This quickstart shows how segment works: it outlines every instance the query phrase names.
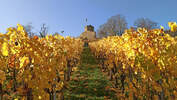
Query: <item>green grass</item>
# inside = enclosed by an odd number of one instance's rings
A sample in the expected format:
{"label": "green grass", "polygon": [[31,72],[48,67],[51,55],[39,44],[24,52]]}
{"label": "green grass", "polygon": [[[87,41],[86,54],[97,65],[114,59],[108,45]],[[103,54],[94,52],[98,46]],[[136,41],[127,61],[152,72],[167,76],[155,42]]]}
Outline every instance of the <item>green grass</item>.
{"label": "green grass", "polygon": [[105,100],[105,96],[107,98],[109,98],[109,100],[116,100],[114,94],[114,92],[106,89],[107,86],[110,86],[111,88],[111,85],[108,79],[102,73],[99,68],[96,60],[92,54],[91,53],[89,48],[84,48],[84,50],[81,57],[81,63],[78,67],[78,70],[72,73],[71,81],[69,81],[69,89],[66,90],[64,94],[65,98],[65,100]]}

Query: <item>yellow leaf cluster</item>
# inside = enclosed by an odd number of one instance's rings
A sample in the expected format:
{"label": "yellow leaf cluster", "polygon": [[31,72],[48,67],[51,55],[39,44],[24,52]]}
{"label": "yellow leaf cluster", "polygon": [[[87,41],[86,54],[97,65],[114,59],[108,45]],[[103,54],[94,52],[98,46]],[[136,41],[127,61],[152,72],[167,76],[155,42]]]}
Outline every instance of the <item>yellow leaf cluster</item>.
{"label": "yellow leaf cluster", "polygon": [[[138,98],[146,97],[150,98],[149,92],[155,98],[157,98],[156,93],[150,92],[150,87],[155,87],[151,90],[158,93],[162,92],[162,91],[166,93],[164,97],[168,97],[175,94],[170,91],[176,89],[175,85],[177,82],[175,79],[177,75],[175,72],[177,71],[177,54],[176,50],[177,46],[177,39],[165,33],[163,25],[161,29],[157,29],[147,30],[143,28],[139,28],[135,30],[130,29],[125,31],[125,33],[121,36],[109,36],[106,38],[101,39],[97,41],[89,43],[91,50],[98,59],[101,59],[101,68],[107,69],[110,74],[112,80],[116,83],[117,87],[117,91],[123,91],[125,94],[125,90],[122,90],[127,86],[133,89],[131,90],[126,90],[127,93],[132,93]],[[172,32],[177,31],[177,26],[175,22],[168,22],[169,26]],[[160,82],[165,79],[167,81]],[[123,76],[127,77],[125,80]],[[137,95],[134,94],[140,93]],[[118,81],[121,80],[121,82]]]}
{"label": "yellow leaf cluster", "polygon": [[[65,73],[66,75],[68,70],[69,71],[68,67],[70,67],[72,71],[73,70],[72,68],[76,66],[80,61],[80,56],[82,52],[84,43],[79,39],[68,37],[64,38],[63,36],[57,35],[54,36],[50,35],[45,36],[47,37],[41,38],[36,37],[38,36],[32,37],[28,37],[28,36],[22,25],[18,24],[16,28],[8,28],[7,33],[5,34],[0,34],[0,77],[0,81],[2,84],[5,80],[6,84],[9,83],[9,86],[5,87],[5,89],[8,89],[13,95],[13,89],[8,88],[8,87],[12,87],[13,83],[14,85],[18,84],[17,94],[18,93],[22,93],[31,89],[33,93],[35,93],[34,99],[39,99],[43,100],[44,98],[49,97],[47,92],[45,91],[46,87],[50,91],[52,91],[53,87],[54,86],[59,87],[54,89],[58,90],[56,89],[62,90],[65,84],[66,79],[64,77]],[[12,79],[6,80],[6,76],[7,74],[9,77],[13,77]],[[27,95],[25,94],[18,94],[21,95]],[[59,73],[63,73],[63,75],[61,74]]]}

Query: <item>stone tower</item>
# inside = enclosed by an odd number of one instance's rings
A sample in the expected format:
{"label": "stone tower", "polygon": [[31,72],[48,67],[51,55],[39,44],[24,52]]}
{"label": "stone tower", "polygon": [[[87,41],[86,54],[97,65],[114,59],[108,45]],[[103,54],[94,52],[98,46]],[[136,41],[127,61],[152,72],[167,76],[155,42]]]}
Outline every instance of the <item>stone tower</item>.
{"label": "stone tower", "polygon": [[85,27],[85,31],[87,31],[94,32],[94,27],[92,25],[88,25]]}
{"label": "stone tower", "polygon": [[85,27],[85,31],[80,35],[81,40],[82,39],[91,41],[96,39],[96,32],[94,31],[94,27],[92,25],[88,25]]}

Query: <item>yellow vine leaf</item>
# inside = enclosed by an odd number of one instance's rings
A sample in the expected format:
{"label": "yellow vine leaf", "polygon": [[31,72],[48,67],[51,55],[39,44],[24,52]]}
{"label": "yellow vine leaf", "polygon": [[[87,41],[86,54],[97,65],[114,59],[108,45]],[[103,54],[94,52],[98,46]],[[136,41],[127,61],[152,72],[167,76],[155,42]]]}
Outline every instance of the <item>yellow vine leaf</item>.
{"label": "yellow vine leaf", "polygon": [[37,98],[42,99],[42,97],[40,96]]}
{"label": "yellow vine leaf", "polygon": [[17,31],[19,31],[24,30],[23,26],[19,24],[16,25],[18,26]]}
{"label": "yellow vine leaf", "polygon": [[164,29],[164,27],[160,25],[160,28],[163,29]]}
{"label": "yellow vine leaf", "polygon": [[169,27],[170,27],[172,32],[173,32],[177,31],[177,26],[176,22],[168,22]]}
{"label": "yellow vine leaf", "polygon": [[8,45],[5,41],[2,45],[2,55],[4,56],[8,56],[8,52],[9,54],[8,49]]}
{"label": "yellow vine leaf", "polygon": [[20,68],[22,68],[22,67],[27,65],[28,63],[29,65],[29,57],[23,57],[21,58],[20,59]]}

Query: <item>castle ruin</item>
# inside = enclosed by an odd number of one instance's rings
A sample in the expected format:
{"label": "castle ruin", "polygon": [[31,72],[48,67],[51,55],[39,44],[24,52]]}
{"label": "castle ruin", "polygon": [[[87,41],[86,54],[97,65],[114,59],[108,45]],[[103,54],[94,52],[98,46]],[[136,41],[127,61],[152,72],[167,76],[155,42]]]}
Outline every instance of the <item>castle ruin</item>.
{"label": "castle ruin", "polygon": [[94,31],[94,27],[91,25],[87,25],[85,28],[85,30],[80,36],[81,39],[85,40],[92,41],[96,39],[96,32]]}

